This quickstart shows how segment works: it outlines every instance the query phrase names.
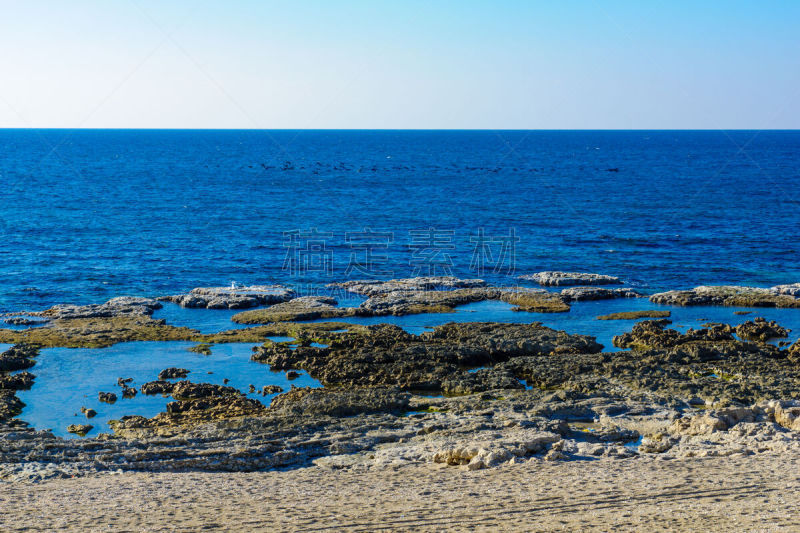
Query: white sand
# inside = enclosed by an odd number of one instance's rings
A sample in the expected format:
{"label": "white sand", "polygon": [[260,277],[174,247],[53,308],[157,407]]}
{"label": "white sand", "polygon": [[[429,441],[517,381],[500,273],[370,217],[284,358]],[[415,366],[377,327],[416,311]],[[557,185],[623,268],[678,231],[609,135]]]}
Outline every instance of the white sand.
{"label": "white sand", "polygon": [[397,468],[333,470],[315,467],[276,472],[252,473],[124,474],[48,481],[37,484],[0,484],[0,531],[194,531],[203,529],[234,531],[441,531],[618,530],[735,531],[800,531],[800,457],[762,454],[745,457],[663,460],[647,458],[550,463],[539,460],[473,472],[437,465],[406,466]]}

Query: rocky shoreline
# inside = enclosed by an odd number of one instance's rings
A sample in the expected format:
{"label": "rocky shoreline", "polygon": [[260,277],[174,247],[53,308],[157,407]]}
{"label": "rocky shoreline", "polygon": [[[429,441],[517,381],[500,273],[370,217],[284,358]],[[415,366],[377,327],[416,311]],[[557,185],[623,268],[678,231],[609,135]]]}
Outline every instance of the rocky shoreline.
{"label": "rocky shoreline", "polygon": [[[0,355],[0,480],[33,480],[119,471],[249,471],[314,464],[338,468],[380,468],[393,465],[428,463],[479,469],[525,461],[607,458],[724,456],[800,452],[800,343],[777,322],[756,317],[737,325],[710,323],[683,331],[671,328],[668,311],[634,311],[597,317],[603,320],[640,320],[612,342],[623,351],[609,352],[591,336],[565,333],[536,323],[508,324],[493,322],[447,323],[415,336],[394,325],[341,323],[335,319],[441,313],[469,303],[493,300],[509,303],[522,313],[570,313],[570,301],[642,297],[633,289],[595,286],[622,282],[595,274],[548,273],[536,280],[551,287],[576,282],[579,286],[558,290],[489,286],[481,280],[434,278],[339,283],[332,287],[367,297],[358,307],[342,307],[330,296],[301,296],[282,286],[196,289],[186,295],[157,298],[116,298],[102,305],[60,306],[24,315],[46,322],[27,329],[0,329],[0,342],[15,345]],[[111,431],[92,438],[65,439],[31,428],[17,418],[24,407],[14,393],[35,385],[35,362],[40,349],[54,347],[106,347],[120,342],[177,340],[198,342],[198,354],[216,344],[243,342],[254,344],[252,359],[277,371],[304,372],[321,383],[323,388],[290,388],[265,405],[232,387],[206,383],[183,368],[169,368],[137,388],[122,380],[120,394],[159,394],[171,398],[164,412],[150,418],[130,414],[110,423]],[[800,295],[789,285],[766,289],[702,287],[653,295],[649,299],[656,304],[800,308]],[[152,316],[165,300],[198,309],[244,309],[232,319],[249,327],[210,333],[174,326]],[[84,435],[92,422],[77,424],[69,431]],[[291,336],[292,342],[268,340],[275,336]]]}

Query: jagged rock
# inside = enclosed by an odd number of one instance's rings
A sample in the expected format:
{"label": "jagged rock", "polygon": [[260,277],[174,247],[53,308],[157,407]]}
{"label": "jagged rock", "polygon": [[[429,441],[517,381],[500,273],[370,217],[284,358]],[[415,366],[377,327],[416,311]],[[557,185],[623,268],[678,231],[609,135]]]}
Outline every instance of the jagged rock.
{"label": "jagged rock", "polygon": [[125,378],[119,377],[117,381],[117,385],[121,387],[123,387],[133,382],[133,378]]}
{"label": "jagged rock", "polygon": [[177,379],[182,379],[187,377],[190,372],[188,369],[178,368],[174,367],[170,367],[159,372],[158,377],[159,380]]}
{"label": "jagged rock", "polygon": [[132,399],[136,397],[137,391],[135,388],[126,386],[125,384],[122,389],[122,398],[125,399]]}
{"label": "jagged rock", "polygon": [[565,272],[557,271],[545,271],[533,274],[519,276],[519,279],[536,282],[543,286],[593,285],[622,284],[622,282],[619,278],[611,276],[591,273]]}
{"label": "jagged rock", "polygon": [[771,402],[770,407],[776,423],[788,429],[795,431],[800,431],[800,402],[794,401],[779,401],[777,402]]}
{"label": "jagged rock", "polygon": [[261,395],[264,396],[275,394],[278,394],[284,392],[283,388],[277,385],[264,385],[261,390]]}
{"label": "jagged rock", "polygon": [[112,393],[103,392],[99,392],[98,397],[100,402],[111,404],[115,403],[118,399],[116,394]]}
{"label": "jagged rock", "polygon": [[93,429],[93,425],[83,424],[75,424],[67,426],[67,431],[70,433],[76,434],[82,437],[86,435],[90,431]]}
{"label": "jagged rock", "polygon": [[737,286],[700,286],[690,290],[676,290],[655,294],[650,297],[651,302],[660,304],[686,306],[707,305],[722,306],[796,308],[800,308],[800,299],[788,294],[781,294],[771,289]]}
{"label": "jagged rock", "polygon": [[377,387],[382,386],[396,386],[406,390],[447,390],[446,387],[455,386],[459,392],[490,390],[499,384],[522,388],[520,383],[502,370],[470,373],[465,368],[491,365],[518,356],[593,353],[599,352],[602,348],[592,337],[571,335],[544,327],[538,324],[450,323],[418,336],[410,335],[397,326],[387,325],[368,326],[356,332],[329,333],[329,338],[320,339],[328,344],[327,348],[300,346],[293,350],[282,344],[268,342],[254,352],[252,359],[270,364],[272,370],[291,370],[299,368],[307,371],[310,376],[321,381],[324,385]]}
{"label": "jagged rock", "polygon": [[566,302],[581,301],[599,300],[621,298],[633,298],[642,296],[639,292],[628,288],[616,288],[612,289],[600,287],[573,287],[571,288],[563,289],[560,293],[563,298]]}
{"label": "jagged rock", "polygon": [[24,405],[16,396],[14,390],[0,389],[0,423],[9,420],[20,413]]}
{"label": "jagged rock", "polygon": [[696,330],[690,328],[685,334],[681,334],[677,330],[664,328],[672,322],[664,318],[659,320],[647,320],[635,324],[632,331],[612,338],[614,345],[621,348],[629,348],[641,350],[670,348],[698,341],[705,342],[712,341],[734,341],[731,327],[723,324],[713,324],[706,328]]}
{"label": "jagged rock", "polygon": [[0,372],[10,372],[27,369],[35,366],[35,360],[33,359],[38,353],[38,348],[34,346],[25,344],[19,344],[10,348],[4,352],[0,353]]}
{"label": "jagged rock", "polygon": [[163,297],[160,299],[175,303],[183,307],[190,308],[229,309],[243,309],[266,305],[270,305],[287,301],[295,297],[296,293],[291,289],[278,285],[257,285],[234,288],[228,287],[220,287],[198,288],[193,289],[187,294]]}
{"label": "jagged rock", "polygon": [[296,416],[317,416],[321,415],[342,417],[368,413],[391,412],[399,413],[407,409],[411,395],[396,388],[352,389],[330,389],[295,388],[276,397],[270,405],[270,410],[281,415]]}
{"label": "jagged rock", "polygon": [[140,388],[141,392],[146,395],[165,394],[171,394],[176,384],[168,381],[160,380],[144,383]]}
{"label": "jagged rock", "polygon": [[800,298],[800,283],[796,283],[792,284],[787,284],[774,286],[770,290],[780,295],[787,295],[792,296],[796,298]]}
{"label": "jagged rock", "polygon": [[717,431],[724,431],[728,429],[728,424],[721,418],[705,413],[703,414],[681,418],[675,421],[669,429],[670,433],[677,435],[705,435]]}
{"label": "jagged rock", "polygon": [[735,327],[735,332],[742,340],[747,340],[765,342],[770,339],[777,338],[784,338],[788,336],[789,330],[780,326],[776,321],[768,321],[761,317],[757,317],[752,321],[748,321]]}
{"label": "jagged rock", "polygon": [[85,415],[87,419],[89,419],[94,417],[98,414],[97,413],[94,409],[83,407],[81,407],[80,411]]}
{"label": "jagged rock", "polygon": [[16,374],[10,374],[0,373],[0,389],[13,390],[28,390],[33,386],[36,375],[26,372],[21,372]]}
{"label": "jagged rock", "polygon": [[187,381],[180,381],[174,385],[171,393],[172,397],[177,400],[188,400],[228,396],[241,396],[240,391],[236,388],[205,383],[194,383]]}

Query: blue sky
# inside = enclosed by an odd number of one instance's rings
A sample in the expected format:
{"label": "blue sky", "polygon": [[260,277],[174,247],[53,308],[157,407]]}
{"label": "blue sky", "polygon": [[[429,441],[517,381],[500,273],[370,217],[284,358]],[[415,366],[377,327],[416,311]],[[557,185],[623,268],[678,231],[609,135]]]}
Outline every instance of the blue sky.
{"label": "blue sky", "polygon": [[0,0],[0,127],[331,128],[569,128],[800,128],[800,2],[794,1],[470,1],[198,1],[88,1]]}

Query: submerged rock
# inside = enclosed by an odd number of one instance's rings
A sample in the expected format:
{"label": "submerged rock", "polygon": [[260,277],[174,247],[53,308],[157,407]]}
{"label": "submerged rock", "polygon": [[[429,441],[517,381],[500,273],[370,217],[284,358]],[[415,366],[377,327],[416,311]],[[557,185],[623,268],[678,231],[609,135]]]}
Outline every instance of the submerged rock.
{"label": "submerged rock", "polygon": [[219,287],[197,288],[193,289],[187,294],[163,297],[162,300],[173,302],[183,307],[190,308],[229,309],[242,309],[274,304],[287,301],[295,297],[296,293],[292,290],[280,285],[256,285],[235,288],[227,287]]}
{"label": "submerged rock", "polygon": [[98,392],[98,398],[100,402],[111,404],[115,403],[118,399],[116,394],[112,393],[102,392]]}
{"label": "submerged rock", "polygon": [[75,424],[67,426],[67,431],[70,433],[76,434],[82,437],[86,435],[88,432],[92,430],[94,426],[86,424]]}
{"label": "submerged rock", "polygon": [[671,311],[655,310],[642,310],[640,311],[635,311],[611,313],[612,314],[598,316],[596,320],[632,320],[644,318],[667,318],[671,316]]}
{"label": "submerged rock", "polygon": [[617,277],[599,274],[589,273],[550,271],[546,271],[533,274],[519,276],[519,279],[536,282],[543,286],[593,285],[622,284],[622,281]]}

